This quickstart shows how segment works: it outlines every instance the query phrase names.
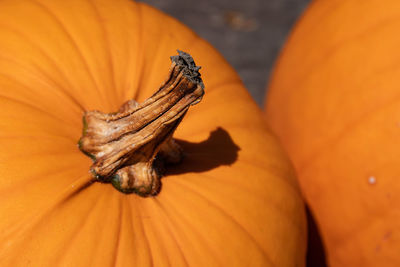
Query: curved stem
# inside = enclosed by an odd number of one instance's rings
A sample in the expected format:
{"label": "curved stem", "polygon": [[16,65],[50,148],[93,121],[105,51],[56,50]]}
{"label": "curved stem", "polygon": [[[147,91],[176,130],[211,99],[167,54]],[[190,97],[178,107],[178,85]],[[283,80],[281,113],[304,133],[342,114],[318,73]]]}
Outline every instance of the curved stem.
{"label": "curved stem", "polygon": [[[118,112],[110,114],[103,113],[99,111],[91,111],[85,112],[84,117],[83,135],[79,141],[80,150],[92,158],[94,162],[91,167],[91,171],[97,180],[103,182],[110,182],[120,191],[126,193],[134,192],[143,196],[156,195],[159,191],[163,163],[178,163],[182,157],[182,149],[173,141],[172,136],[190,106],[199,102],[204,94],[204,86],[198,71],[201,67],[197,67],[189,54],[179,51],[179,55],[171,57],[172,63],[168,77],[156,93],[141,104],[131,100],[122,105]],[[157,157],[157,163],[153,162]]]}

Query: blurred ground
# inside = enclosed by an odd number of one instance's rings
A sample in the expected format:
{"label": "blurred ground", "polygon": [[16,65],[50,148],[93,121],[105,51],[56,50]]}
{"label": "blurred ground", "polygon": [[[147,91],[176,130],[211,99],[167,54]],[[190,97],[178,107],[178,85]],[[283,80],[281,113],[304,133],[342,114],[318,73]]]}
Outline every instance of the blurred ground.
{"label": "blurred ground", "polygon": [[183,22],[216,47],[235,68],[256,102],[261,105],[263,101],[266,84],[274,62],[292,26],[306,6],[309,0],[183,0],[140,0],[162,10]]}

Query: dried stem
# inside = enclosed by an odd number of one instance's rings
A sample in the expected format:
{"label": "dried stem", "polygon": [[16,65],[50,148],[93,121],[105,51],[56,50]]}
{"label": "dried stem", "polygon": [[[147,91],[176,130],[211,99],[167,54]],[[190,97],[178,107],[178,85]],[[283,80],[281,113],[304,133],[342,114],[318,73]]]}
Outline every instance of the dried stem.
{"label": "dried stem", "polygon": [[142,196],[156,195],[160,188],[160,180],[163,163],[178,163],[182,158],[182,151],[172,138],[173,133],[183,118],[190,106],[199,102],[204,94],[204,86],[198,71],[201,67],[197,67],[189,54],[179,51],[179,55],[171,57],[172,65],[167,79],[156,93],[141,104],[131,100],[125,103],[117,113],[107,114],[97,111],[87,111],[83,117],[83,134],[79,142],[79,149],[94,160],[91,171],[97,180],[103,182],[110,182],[120,191],[126,193],[134,192]]}

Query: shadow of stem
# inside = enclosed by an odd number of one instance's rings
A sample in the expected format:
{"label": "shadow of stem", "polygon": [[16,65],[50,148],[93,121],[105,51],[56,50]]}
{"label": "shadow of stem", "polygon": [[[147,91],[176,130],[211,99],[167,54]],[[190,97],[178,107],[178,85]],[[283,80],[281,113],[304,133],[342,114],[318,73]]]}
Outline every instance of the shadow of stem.
{"label": "shadow of stem", "polygon": [[205,172],[224,165],[232,165],[237,160],[240,147],[236,145],[227,131],[220,127],[217,128],[217,129],[211,132],[207,140],[198,143],[194,143],[181,140],[175,140],[182,148],[184,152],[184,157],[181,163],[168,166],[165,176],[172,175],[177,175],[187,173],[198,173]]}

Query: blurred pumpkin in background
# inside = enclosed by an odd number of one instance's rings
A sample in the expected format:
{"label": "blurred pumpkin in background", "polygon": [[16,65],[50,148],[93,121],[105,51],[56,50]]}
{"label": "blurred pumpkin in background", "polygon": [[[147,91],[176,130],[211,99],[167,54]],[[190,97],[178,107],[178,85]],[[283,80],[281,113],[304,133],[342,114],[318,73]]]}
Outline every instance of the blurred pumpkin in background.
{"label": "blurred pumpkin in background", "polygon": [[384,1],[373,0],[361,1],[352,0],[348,1],[313,1],[292,33],[278,61],[270,84],[265,108],[267,121],[279,137],[293,160],[305,198],[319,225],[327,251],[328,261],[331,266],[400,266],[400,166],[398,162],[400,157],[400,107],[399,103],[400,95],[400,56],[398,52],[400,45],[400,2],[392,0]]}
{"label": "blurred pumpkin in background", "polygon": [[[304,208],[292,167],[274,138],[263,124],[262,114],[247,93],[235,72],[211,46],[177,21],[146,5],[127,0],[5,0],[0,2],[0,155],[0,266],[218,266],[304,266],[305,249],[305,223]],[[81,135],[83,112],[87,110],[116,111],[126,100],[133,99],[142,102],[155,92],[167,74],[170,63],[168,57],[177,53],[175,49],[181,49],[191,54],[202,69],[206,95],[201,103],[191,109],[174,135],[182,144],[186,157],[181,164],[170,168],[162,181],[163,187],[157,196],[144,198],[134,194],[124,194],[114,189],[110,184],[94,182],[89,170],[91,162],[76,146]]]}

